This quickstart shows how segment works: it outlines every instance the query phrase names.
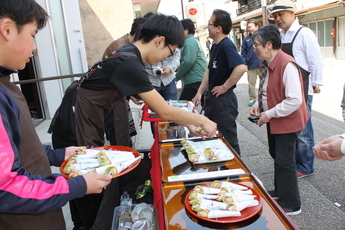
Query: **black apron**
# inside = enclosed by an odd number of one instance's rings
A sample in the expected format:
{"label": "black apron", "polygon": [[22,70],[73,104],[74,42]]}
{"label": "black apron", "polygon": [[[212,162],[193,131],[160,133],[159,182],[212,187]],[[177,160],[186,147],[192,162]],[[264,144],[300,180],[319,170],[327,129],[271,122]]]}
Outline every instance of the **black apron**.
{"label": "black apron", "polygon": [[[307,71],[300,66],[299,66],[301,71],[303,82],[304,94],[306,102],[308,98],[309,82],[309,78],[310,72]],[[294,36],[291,42],[292,43],[282,43],[281,47],[282,51],[283,51],[289,55],[293,57],[294,57],[293,52],[293,48],[292,50],[293,44],[293,43],[296,37],[299,32],[303,27],[300,27]]]}

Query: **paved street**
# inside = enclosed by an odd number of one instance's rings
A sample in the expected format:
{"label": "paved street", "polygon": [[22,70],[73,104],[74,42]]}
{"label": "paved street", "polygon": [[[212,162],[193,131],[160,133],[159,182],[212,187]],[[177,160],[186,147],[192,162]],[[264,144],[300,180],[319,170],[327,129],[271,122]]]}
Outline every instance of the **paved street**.
{"label": "paved street", "polygon": [[[345,229],[345,157],[344,159],[334,162],[327,162],[316,159],[315,162],[316,173],[312,176],[299,179],[299,185],[302,202],[302,213],[297,216],[292,216],[292,218],[301,230],[328,230]],[[325,84],[321,89],[321,94],[314,96],[312,119],[315,135],[315,141],[316,143],[332,135],[343,133],[345,132],[345,124],[342,119],[340,103],[342,98],[342,90],[345,80],[344,68],[345,64],[345,60],[339,61],[332,59],[325,59],[324,64]],[[239,105],[238,130],[241,150],[243,159],[249,168],[257,177],[261,179],[266,189],[273,189],[273,162],[268,152],[266,132],[266,128],[257,126],[247,120],[248,114],[247,78],[245,74],[239,82],[238,86],[235,90],[238,97]],[[135,148],[140,149],[150,148],[152,144],[152,135],[147,121],[143,123],[143,129],[138,129],[139,134],[136,138]],[[43,144],[50,144],[50,135],[46,131],[50,121],[49,120],[37,126],[36,129]],[[67,205],[64,209],[67,225],[67,229],[72,229],[72,226]],[[140,108],[135,108],[133,114],[135,120],[140,120]],[[342,205],[338,208],[335,203]],[[57,172],[56,167],[53,171]]]}

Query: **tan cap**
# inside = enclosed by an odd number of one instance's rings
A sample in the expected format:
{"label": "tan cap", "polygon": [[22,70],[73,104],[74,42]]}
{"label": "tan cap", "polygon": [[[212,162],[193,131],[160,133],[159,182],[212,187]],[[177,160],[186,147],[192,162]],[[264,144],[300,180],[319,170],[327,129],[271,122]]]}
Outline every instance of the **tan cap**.
{"label": "tan cap", "polygon": [[297,10],[295,4],[290,0],[277,0],[274,4],[272,9],[269,11],[269,15],[273,14],[273,13],[286,10],[286,11],[290,11],[295,13]]}

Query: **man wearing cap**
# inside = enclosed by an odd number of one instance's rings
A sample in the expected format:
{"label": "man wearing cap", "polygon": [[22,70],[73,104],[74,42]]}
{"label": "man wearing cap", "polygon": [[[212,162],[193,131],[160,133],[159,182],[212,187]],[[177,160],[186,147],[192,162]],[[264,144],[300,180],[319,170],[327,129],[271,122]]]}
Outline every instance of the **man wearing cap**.
{"label": "man wearing cap", "polygon": [[314,155],[312,149],[314,145],[314,135],[311,120],[311,110],[313,97],[313,93],[319,93],[320,91],[319,86],[323,86],[323,67],[322,58],[319,45],[316,37],[313,31],[306,27],[303,27],[295,17],[296,7],[290,0],[279,0],[274,3],[274,5],[269,15],[274,19],[277,26],[281,29],[282,49],[284,52],[294,57],[300,68],[302,74],[304,87],[304,92],[310,117],[305,126],[305,127],[298,135],[296,150],[296,169],[297,177],[300,178],[314,174]]}

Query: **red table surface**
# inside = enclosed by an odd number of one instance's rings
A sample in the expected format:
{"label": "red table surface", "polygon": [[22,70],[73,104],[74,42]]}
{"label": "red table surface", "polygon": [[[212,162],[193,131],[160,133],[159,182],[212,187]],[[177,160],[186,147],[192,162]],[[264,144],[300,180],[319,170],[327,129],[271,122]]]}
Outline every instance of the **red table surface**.
{"label": "red table surface", "polygon": [[[152,187],[154,194],[154,205],[157,210],[157,214],[159,227],[160,230],[164,230],[165,228],[163,209],[163,203],[161,189],[162,181],[161,177],[162,178],[160,166],[159,147],[159,141],[156,137],[152,146],[150,155],[151,159],[151,164],[152,164],[150,172],[151,176],[152,183]],[[157,122],[155,122],[154,127],[155,131],[157,131]]]}
{"label": "red table surface", "polygon": [[142,114],[142,121],[159,121],[163,120],[159,117],[151,117],[151,114],[149,114],[148,109],[149,109],[148,105],[144,104],[142,108],[143,113]]}

